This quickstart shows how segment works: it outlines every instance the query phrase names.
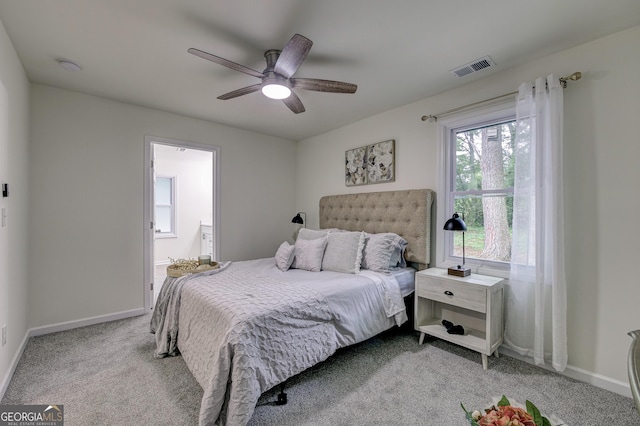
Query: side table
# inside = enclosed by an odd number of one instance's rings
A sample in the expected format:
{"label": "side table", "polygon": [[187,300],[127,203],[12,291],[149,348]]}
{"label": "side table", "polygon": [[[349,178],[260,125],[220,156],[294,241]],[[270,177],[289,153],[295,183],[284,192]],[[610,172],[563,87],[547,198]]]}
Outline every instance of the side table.
{"label": "side table", "polygon": [[[423,343],[426,334],[448,341],[478,352],[482,354],[483,369],[488,370],[488,356],[494,354],[499,357],[498,348],[503,341],[503,302],[504,296],[503,279],[484,275],[474,274],[464,277],[449,275],[446,269],[430,268],[415,274],[415,299],[414,328],[420,332],[419,344]],[[465,331],[464,335],[450,334],[442,323],[443,318],[457,325],[462,325]]]}

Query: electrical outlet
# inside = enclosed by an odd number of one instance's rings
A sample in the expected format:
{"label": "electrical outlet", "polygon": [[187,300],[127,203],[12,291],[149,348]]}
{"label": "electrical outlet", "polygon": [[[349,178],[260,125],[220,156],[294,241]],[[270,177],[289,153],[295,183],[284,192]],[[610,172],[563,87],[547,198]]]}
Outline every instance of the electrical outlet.
{"label": "electrical outlet", "polygon": [[7,326],[6,324],[2,326],[2,346],[5,346],[7,342]]}

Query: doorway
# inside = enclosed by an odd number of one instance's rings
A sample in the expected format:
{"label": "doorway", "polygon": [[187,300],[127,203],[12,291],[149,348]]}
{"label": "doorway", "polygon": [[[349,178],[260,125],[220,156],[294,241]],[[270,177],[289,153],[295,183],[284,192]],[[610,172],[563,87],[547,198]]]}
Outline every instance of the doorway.
{"label": "doorway", "polygon": [[218,260],[219,246],[219,162],[218,147],[156,137],[145,137],[145,251],[144,296],[145,310],[152,310],[166,275],[166,268],[173,259],[197,258],[201,254],[210,254],[213,260]]}

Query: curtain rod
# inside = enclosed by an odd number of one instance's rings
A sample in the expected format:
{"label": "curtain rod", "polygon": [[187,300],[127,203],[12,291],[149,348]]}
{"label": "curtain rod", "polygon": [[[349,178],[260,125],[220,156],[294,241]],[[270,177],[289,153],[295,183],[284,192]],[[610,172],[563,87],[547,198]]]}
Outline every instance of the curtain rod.
{"label": "curtain rod", "polygon": [[[515,91],[509,93],[487,99],[466,105],[443,112],[436,114],[422,116],[421,119],[423,121],[435,122],[441,116],[446,115],[478,105],[515,95],[520,92]],[[566,77],[559,78],[560,83],[562,88],[566,88],[568,80],[575,81],[580,79],[582,75],[581,72],[575,72],[570,75]]]}

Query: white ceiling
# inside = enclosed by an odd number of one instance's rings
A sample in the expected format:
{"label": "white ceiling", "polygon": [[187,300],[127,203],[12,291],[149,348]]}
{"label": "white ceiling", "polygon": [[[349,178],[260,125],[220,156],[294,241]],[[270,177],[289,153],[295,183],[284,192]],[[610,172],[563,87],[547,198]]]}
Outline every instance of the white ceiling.
{"label": "white ceiling", "polygon": [[[101,96],[299,141],[389,109],[416,101],[535,58],[555,52],[640,24],[640,0],[444,0],[145,0],[0,0],[0,16],[31,81]],[[269,49],[280,49],[296,32],[314,41],[311,52],[295,76],[345,81],[359,85],[356,94],[331,94],[297,90],[307,112],[295,115],[282,102],[268,99],[258,92],[223,102],[215,97],[260,80],[188,54],[186,49],[194,47],[260,71],[265,67],[263,52]],[[498,66],[460,78],[453,77],[449,71],[489,54]],[[71,59],[83,68],[76,73],[59,68],[57,59]]]}

